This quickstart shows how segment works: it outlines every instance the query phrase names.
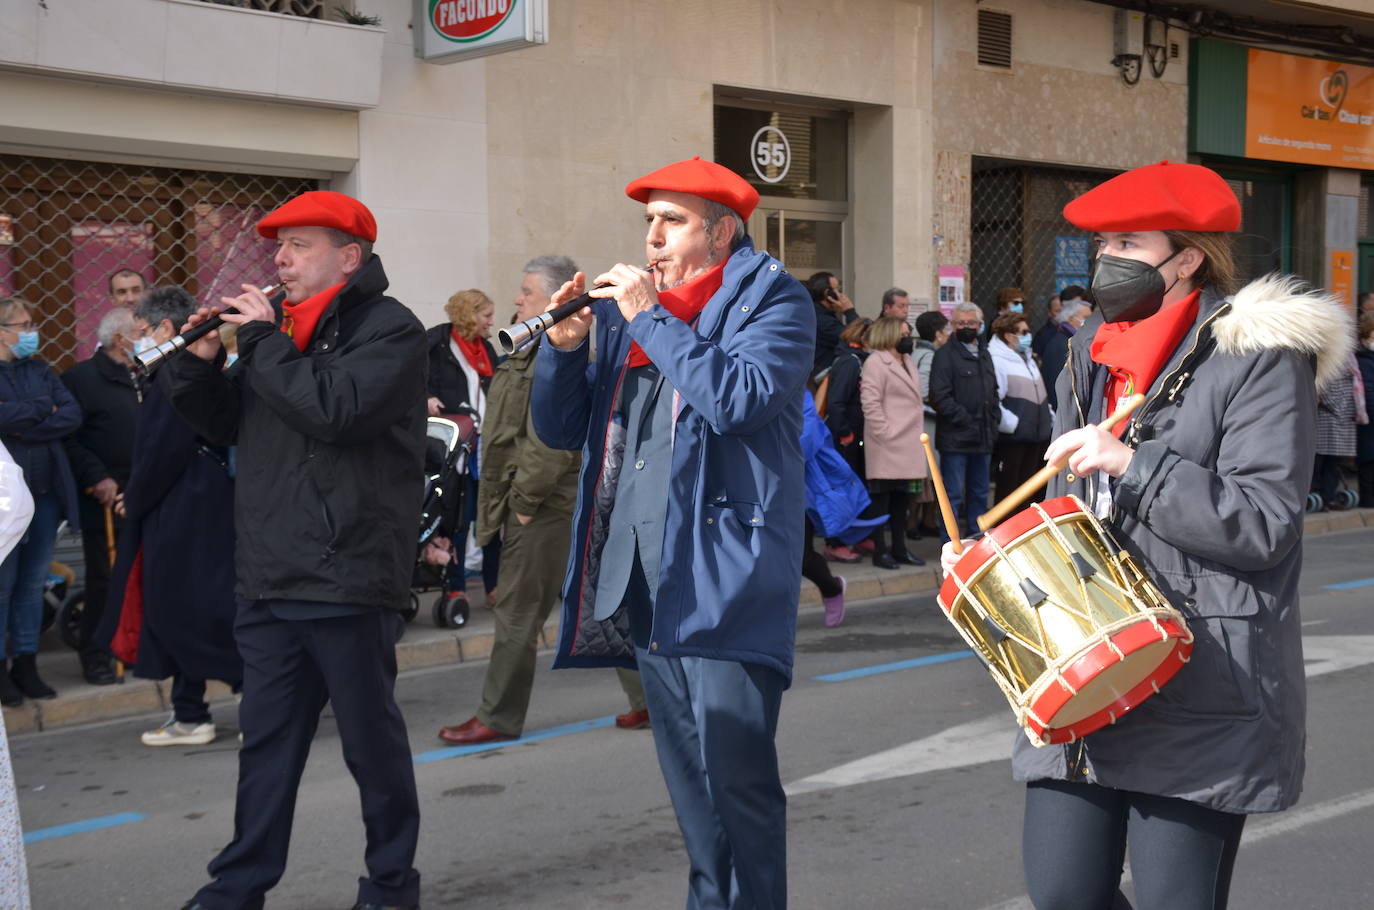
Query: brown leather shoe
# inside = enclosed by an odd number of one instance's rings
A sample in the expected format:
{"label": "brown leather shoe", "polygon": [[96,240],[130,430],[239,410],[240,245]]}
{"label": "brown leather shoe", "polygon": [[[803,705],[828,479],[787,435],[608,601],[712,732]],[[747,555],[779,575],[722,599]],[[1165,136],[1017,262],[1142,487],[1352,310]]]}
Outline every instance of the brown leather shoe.
{"label": "brown leather shoe", "polygon": [[631,730],[651,727],[649,713],[646,709],[617,715],[615,719],[615,724],[618,728]]}
{"label": "brown leather shoe", "polygon": [[438,733],[439,738],[454,745],[470,745],[518,739],[516,735],[504,734],[492,729],[483,724],[475,716],[460,725],[442,727]]}

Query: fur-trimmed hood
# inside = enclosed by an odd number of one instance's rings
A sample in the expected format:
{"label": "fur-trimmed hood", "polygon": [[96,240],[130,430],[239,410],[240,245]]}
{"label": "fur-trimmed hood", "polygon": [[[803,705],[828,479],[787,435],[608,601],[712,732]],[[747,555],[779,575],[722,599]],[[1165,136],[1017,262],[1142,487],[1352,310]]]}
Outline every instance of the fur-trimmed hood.
{"label": "fur-trimmed hood", "polygon": [[1216,320],[1213,326],[1218,352],[1241,356],[1273,348],[1293,349],[1317,358],[1316,383],[1318,388],[1324,387],[1344,369],[1354,348],[1355,336],[1352,314],[1332,296],[1311,290],[1298,278],[1273,273],[1251,282],[1234,295],[1230,312]]}

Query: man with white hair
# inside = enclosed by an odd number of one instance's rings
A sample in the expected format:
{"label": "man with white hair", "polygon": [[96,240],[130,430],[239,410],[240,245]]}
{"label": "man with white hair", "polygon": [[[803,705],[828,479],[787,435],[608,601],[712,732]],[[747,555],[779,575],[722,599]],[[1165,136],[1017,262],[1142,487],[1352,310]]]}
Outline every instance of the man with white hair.
{"label": "man with white hair", "polygon": [[109,653],[92,639],[103,613],[110,576],[110,559],[104,514],[129,478],[138,408],[142,399],[141,381],[132,359],[138,333],[130,309],[118,306],[102,316],[97,331],[100,346],[89,359],[70,367],[61,378],[81,406],[82,424],[64,443],[81,494],[79,501],[85,568],[85,591],[80,656],[84,680],[97,686],[117,682]]}
{"label": "man with white hair", "polygon": [[1042,350],[1041,357],[1041,370],[1051,407],[1057,407],[1055,383],[1068,358],[1069,339],[1078,331],[1091,312],[1090,306],[1082,297],[1063,301],[1054,333],[1050,335]]}
{"label": "man with white hair", "polygon": [[938,414],[935,442],[940,454],[940,466],[953,512],[966,532],[977,530],[976,519],[987,509],[990,463],[1001,415],[995,370],[982,330],[983,316],[981,308],[971,301],[956,305],[951,315],[953,337],[935,353],[931,364],[929,399]]}

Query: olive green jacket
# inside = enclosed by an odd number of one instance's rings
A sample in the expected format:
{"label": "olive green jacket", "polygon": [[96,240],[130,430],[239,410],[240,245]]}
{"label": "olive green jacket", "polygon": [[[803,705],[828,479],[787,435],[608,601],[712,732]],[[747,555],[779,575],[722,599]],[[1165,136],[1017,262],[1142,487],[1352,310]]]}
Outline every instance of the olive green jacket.
{"label": "olive green jacket", "polygon": [[507,358],[497,367],[489,390],[484,422],[481,428],[480,467],[476,523],[476,542],[484,546],[497,535],[511,513],[534,516],[541,508],[557,510],[570,516],[576,503],[581,452],[553,449],[544,445],[533,429],[529,406],[537,347],[537,343]]}

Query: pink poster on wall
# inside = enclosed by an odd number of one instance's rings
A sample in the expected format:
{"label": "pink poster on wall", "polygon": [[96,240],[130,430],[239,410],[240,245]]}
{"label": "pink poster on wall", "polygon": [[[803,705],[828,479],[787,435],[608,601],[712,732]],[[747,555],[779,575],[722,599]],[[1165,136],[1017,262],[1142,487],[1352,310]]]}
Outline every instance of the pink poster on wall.
{"label": "pink poster on wall", "polygon": [[97,342],[96,334],[99,320],[110,308],[108,279],[116,271],[127,268],[140,273],[150,287],[153,283],[153,225],[149,223],[119,222],[103,222],[88,220],[74,225],[71,230],[72,260],[72,310],[75,322],[76,356],[78,360],[86,359],[94,352]]}

